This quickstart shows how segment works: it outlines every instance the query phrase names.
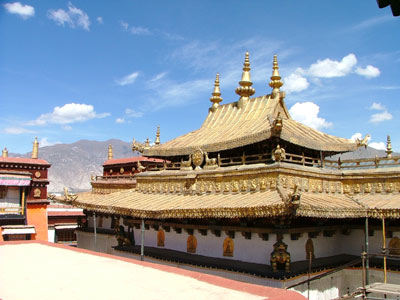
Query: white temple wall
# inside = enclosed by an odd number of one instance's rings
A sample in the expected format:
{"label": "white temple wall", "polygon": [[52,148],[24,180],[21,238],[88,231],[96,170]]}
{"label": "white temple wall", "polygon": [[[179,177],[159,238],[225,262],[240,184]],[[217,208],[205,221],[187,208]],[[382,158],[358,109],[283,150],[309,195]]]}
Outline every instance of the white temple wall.
{"label": "white temple wall", "polygon": [[96,233],[96,241],[95,243],[94,233],[90,232],[85,232],[76,230],[78,248],[82,248],[85,249],[104,253],[111,254],[113,250],[112,247],[117,245],[117,241],[114,235],[102,234]]}

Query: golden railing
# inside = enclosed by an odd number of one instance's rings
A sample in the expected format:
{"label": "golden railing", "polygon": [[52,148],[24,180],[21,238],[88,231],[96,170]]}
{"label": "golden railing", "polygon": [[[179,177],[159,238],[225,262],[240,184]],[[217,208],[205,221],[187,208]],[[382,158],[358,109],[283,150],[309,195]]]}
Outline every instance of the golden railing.
{"label": "golden railing", "polygon": [[[283,162],[306,166],[333,169],[339,170],[342,169],[363,169],[382,168],[400,166],[400,156],[351,159],[336,160],[315,158],[296,154],[286,153]],[[248,155],[244,154],[240,156],[222,158],[218,156],[216,159],[218,167],[225,167],[239,165],[247,165],[260,163],[269,164],[274,162],[270,153],[265,153],[261,154],[256,154]],[[145,169],[147,171],[174,170],[180,170],[182,163],[180,162],[170,162],[163,165]],[[117,180],[121,179],[134,180],[134,175],[110,175],[108,176],[96,176],[96,180]]]}

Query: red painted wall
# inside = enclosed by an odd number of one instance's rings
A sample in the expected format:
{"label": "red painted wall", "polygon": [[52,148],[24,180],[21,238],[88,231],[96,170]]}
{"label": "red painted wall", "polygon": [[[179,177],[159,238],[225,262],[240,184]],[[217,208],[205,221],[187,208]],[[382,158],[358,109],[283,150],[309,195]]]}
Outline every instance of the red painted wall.
{"label": "red painted wall", "polygon": [[27,206],[27,224],[30,225],[34,225],[36,230],[36,235],[32,235],[32,239],[35,240],[48,241],[48,231],[47,208],[47,204],[32,204],[28,203]]}

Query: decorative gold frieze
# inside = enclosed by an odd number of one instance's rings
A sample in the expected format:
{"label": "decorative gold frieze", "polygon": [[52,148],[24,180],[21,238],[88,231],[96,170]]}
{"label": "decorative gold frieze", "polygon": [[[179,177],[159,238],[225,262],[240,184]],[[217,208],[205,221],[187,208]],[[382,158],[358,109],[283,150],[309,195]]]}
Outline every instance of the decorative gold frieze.
{"label": "decorative gold frieze", "polygon": [[378,182],[379,183],[375,183],[375,192],[377,193],[381,193],[383,188],[382,185],[382,183]]}
{"label": "decorative gold frieze", "polygon": [[237,180],[233,180],[231,183],[231,186],[232,192],[238,192],[239,190],[239,182]]}

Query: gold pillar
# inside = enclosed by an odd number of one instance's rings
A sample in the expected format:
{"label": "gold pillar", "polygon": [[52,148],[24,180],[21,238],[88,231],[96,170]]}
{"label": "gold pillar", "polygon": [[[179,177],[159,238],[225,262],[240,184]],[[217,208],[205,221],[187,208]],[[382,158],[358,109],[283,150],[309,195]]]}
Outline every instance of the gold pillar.
{"label": "gold pillar", "polygon": [[113,145],[109,144],[108,151],[108,160],[114,159],[113,158],[113,151],[112,146]]}
{"label": "gold pillar", "polygon": [[6,147],[2,150],[2,157],[8,157],[8,151]]}
{"label": "gold pillar", "polygon": [[33,144],[33,148],[31,158],[34,159],[38,159],[38,154],[39,144],[38,139],[36,136]]}
{"label": "gold pillar", "polygon": [[21,214],[24,215],[25,213],[25,187],[23,187],[22,190],[22,195],[21,204],[22,210]]}

